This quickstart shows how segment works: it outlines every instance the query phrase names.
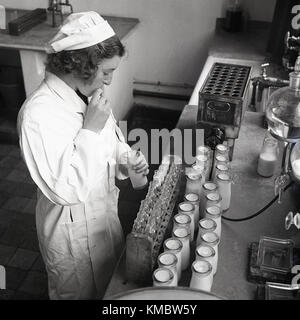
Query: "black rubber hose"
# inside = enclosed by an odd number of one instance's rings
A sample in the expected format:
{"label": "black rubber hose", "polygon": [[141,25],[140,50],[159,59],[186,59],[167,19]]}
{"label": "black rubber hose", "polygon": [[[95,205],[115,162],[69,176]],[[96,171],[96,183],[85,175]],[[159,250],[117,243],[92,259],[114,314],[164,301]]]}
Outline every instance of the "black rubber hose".
{"label": "black rubber hose", "polygon": [[[259,215],[269,208],[278,198],[279,197],[278,195],[273,199],[264,207],[257,212],[249,216],[242,218],[235,219],[222,216],[222,219],[233,222],[240,222],[244,221],[249,220]],[[284,189],[284,191],[285,191],[295,182],[291,181]]]}

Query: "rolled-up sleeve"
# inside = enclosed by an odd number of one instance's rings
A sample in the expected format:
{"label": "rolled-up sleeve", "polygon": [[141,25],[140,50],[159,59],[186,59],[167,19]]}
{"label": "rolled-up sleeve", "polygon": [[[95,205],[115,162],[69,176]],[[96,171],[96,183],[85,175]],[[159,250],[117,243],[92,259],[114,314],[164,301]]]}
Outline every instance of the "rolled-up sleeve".
{"label": "rolled-up sleeve", "polygon": [[[95,133],[89,130],[84,129],[80,129],[74,138],[70,137],[65,132],[63,127],[57,125],[53,128],[54,124],[41,123],[28,117],[23,117],[22,122],[19,127],[19,138],[21,151],[32,178],[39,188],[50,201],[60,205],[71,205],[83,202],[86,200],[91,189],[98,183],[102,173],[106,170],[105,147],[106,143],[105,138],[101,133]],[[100,154],[98,146],[102,146]]]}

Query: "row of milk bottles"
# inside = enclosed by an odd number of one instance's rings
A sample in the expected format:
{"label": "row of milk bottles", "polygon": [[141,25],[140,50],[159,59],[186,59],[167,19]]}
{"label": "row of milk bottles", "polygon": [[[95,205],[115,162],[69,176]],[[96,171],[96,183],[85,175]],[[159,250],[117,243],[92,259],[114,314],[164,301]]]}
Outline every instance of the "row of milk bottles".
{"label": "row of milk bottles", "polygon": [[[173,218],[173,225],[172,236],[164,241],[163,246],[163,251],[158,257],[158,267],[153,273],[153,286],[177,286],[181,278],[182,272],[190,268],[192,272],[189,287],[195,289],[211,292],[213,278],[217,271],[218,259],[218,248],[221,236],[221,216],[223,212],[229,209],[231,194],[231,178],[229,160],[229,151],[227,146],[223,145],[217,145],[214,153],[208,146],[201,146],[197,148],[196,164],[186,168],[186,187],[183,202],[179,203],[177,213]],[[192,242],[196,244],[195,255],[195,259],[190,266]]]}

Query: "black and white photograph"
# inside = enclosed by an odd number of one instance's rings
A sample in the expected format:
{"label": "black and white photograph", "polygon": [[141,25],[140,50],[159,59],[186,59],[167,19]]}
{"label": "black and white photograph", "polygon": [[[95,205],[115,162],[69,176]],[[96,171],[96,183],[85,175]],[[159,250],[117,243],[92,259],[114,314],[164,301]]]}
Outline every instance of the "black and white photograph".
{"label": "black and white photograph", "polygon": [[300,300],[300,1],[289,0],[0,0],[0,302],[16,301],[47,302],[47,308],[58,300],[87,300],[95,303],[98,318],[129,318],[161,316],[199,318],[208,303],[211,309],[223,302],[234,301]]}

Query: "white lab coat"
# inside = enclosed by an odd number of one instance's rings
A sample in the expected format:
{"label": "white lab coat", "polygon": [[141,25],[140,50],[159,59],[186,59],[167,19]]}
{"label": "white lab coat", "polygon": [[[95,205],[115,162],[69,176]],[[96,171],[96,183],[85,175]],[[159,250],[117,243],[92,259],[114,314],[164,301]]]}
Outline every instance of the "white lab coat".
{"label": "white lab coat", "polygon": [[45,263],[48,275],[49,299],[89,299],[102,298],[124,244],[123,234],[117,212],[119,190],[115,185],[115,176],[120,179],[128,178],[118,168],[117,164],[122,153],[130,149],[116,123],[112,113],[101,132],[96,133],[82,128],[86,106],[74,91],[63,81],[51,73],[46,73],[45,79],[40,86],[25,102],[18,115],[18,128],[21,151],[32,178],[38,187],[36,213],[36,224],[41,253]]}

